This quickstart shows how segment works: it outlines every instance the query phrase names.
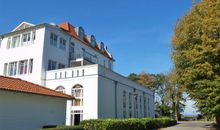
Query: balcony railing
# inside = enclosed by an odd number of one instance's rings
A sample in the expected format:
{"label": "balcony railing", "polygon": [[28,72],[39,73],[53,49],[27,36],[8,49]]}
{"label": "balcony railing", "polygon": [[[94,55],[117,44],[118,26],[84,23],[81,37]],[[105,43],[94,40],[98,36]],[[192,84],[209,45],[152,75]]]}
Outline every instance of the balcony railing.
{"label": "balcony railing", "polygon": [[70,60],[72,60],[83,59],[88,61],[92,63],[97,63],[97,57],[96,56],[89,53],[85,51],[82,53],[75,54],[71,53],[70,54]]}

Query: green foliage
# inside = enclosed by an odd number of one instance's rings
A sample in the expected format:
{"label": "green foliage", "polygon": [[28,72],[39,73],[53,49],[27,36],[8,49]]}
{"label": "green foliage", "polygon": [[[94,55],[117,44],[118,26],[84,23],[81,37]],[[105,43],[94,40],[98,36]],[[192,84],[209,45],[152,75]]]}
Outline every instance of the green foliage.
{"label": "green foliage", "polygon": [[89,130],[147,130],[152,129],[165,127],[173,125],[177,124],[175,123],[177,122],[168,118],[131,118],[129,119],[104,119],[90,120],[86,120],[82,122],[81,123],[84,129]]}
{"label": "green foliage", "polygon": [[54,128],[41,129],[44,130],[84,130],[82,126],[58,126]]}
{"label": "green foliage", "polygon": [[132,73],[128,75],[128,78],[133,81],[137,82],[139,79],[139,75],[135,74],[136,73]]}
{"label": "green foliage", "polygon": [[175,65],[179,81],[182,84],[186,87],[189,94],[194,99],[199,110],[200,111],[209,118],[220,116],[220,0],[201,0],[201,3],[195,3],[194,7],[176,24],[175,30],[175,34],[172,41],[173,49],[172,57]]}

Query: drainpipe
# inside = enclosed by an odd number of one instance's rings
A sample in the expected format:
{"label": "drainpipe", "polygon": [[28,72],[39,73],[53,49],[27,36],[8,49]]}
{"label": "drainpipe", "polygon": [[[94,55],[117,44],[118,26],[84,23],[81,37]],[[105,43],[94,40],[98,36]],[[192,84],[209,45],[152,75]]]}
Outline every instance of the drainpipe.
{"label": "drainpipe", "polygon": [[117,118],[117,86],[118,82],[117,81],[113,82],[115,83],[115,118]]}

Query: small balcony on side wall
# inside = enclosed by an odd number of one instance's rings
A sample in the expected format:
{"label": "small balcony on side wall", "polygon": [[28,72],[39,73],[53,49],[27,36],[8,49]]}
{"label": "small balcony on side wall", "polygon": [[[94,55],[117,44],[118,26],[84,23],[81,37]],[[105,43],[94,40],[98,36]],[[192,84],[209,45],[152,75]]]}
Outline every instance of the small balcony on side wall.
{"label": "small balcony on side wall", "polygon": [[83,53],[79,54],[70,54],[70,67],[73,67],[82,66],[96,64],[98,63],[97,56],[95,55],[93,55],[85,51]]}

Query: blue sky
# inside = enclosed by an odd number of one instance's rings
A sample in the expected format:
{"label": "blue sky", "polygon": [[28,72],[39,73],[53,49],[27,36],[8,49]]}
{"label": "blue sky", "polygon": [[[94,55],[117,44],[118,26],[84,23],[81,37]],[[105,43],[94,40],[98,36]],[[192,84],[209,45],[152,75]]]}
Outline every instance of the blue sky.
{"label": "blue sky", "polygon": [[11,31],[16,26],[23,21],[26,21],[35,24],[53,22],[57,24],[67,21],[76,26],[83,26],[87,34],[95,34],[97,41],[102,41],[106,44],[116,60],[114,67],[114,70],[126,76],[132,72],[139,73],[144,71],[151,73],[167,73],[172,67],[172,62],[170,58],[171,48],[171,41],[173,33],[174,24],[193,6],[191,0],[186,1],[172,0],[104,0],[53,0],[36,0],[38,1],[21,0],[12,2],[8,0],[0,0],[2,6],[1,7],[0,34]]}

